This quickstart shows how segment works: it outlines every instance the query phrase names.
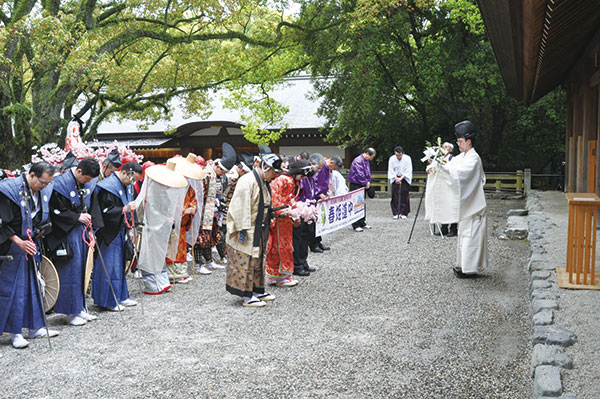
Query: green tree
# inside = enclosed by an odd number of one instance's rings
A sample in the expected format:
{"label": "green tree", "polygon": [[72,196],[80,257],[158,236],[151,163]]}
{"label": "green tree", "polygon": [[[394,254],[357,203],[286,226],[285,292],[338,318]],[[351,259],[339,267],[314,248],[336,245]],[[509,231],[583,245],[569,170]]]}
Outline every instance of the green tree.
{"label": "green tree", "polygon": [[[264,0],[41,0],[13,0],[0,2],[0,151],[5,155],[4,166],[15,166],[27,160],[32,145],[63,140],[68,122],[74,117],[82,118],[86,122],[82,132],[87,140],[94,136],[100,123],[110,117],[125,117],[150,122],[160,118],[168,118],[171,112],[169,101],[176,96],[183,99],[187,112],[198,114],[208,109],[207,99],[211,90],[227,87],[235,94],[248,84],[255,84],[259,92],[275,83],[288,73],[302,67],[302,57],[298,56],[298,35],[303,29],[288,22],[282,12],[266,7]],[[280,117],[282,110],[270,101],[252,103],[258,120]],[[267,132],[261,132],[255,120],[249,135],[255,141],[267,142],[273,139]]]}
{"label": "green tree", "polygon": [[[544,163],[555,154],[527,152],[543,146],[560,147],[564,130],[563,95],[559,91],[535,107],[529,108],[507,96],[477,5],[471,0],[345,0],[337,3],[313,2],[303,8],[301,20],[331,27],[306,35],[305,50],[314,76],[328,76],[332,78],[316,80],[317,91],[324,99],[320,112],[329,119],[329,140],[357,147],[374,146],[383,154],[391,154],[394,146],[401,144],[417,163],[425,142],[441,136],[443,140],[454,141],[454,124],[465,119],[473,120],[479,131],[476,145],[488,170],[507,170]],[[524,134],[532,129],[537,130],[535,135]],[[378,159],[384,162],[388,159],[384,156]]]}

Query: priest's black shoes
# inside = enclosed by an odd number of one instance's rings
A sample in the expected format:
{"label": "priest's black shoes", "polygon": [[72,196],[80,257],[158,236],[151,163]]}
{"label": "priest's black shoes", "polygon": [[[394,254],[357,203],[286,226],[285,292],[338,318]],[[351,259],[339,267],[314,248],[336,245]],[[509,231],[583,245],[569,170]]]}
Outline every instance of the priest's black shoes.
{"label": "priest's black shoes", "polygon": [[459,266],[455,266],[454,268],[453,266],[453,271],[456,277],[459,278],[475,278],[478,276],[477,273],[463,273],[461,268]]}
{"label": "priest's black shoes", "polygon": [[294,270],[293,275],[302,276],[310,276],[310,272],[304,269],[297,269],[299,270]]}
{"label": "priest's black shoes", "polygon": [[319,243],[319,247],[322,251],[326,251],[330,250],[330,247],[324,245],[323,243]]}
{"label": "priest's black shoes", "polygon": [[317,246],[318,247],[310,247],[311,252],[319,253],[323,253],[324,252],[321,248]]}

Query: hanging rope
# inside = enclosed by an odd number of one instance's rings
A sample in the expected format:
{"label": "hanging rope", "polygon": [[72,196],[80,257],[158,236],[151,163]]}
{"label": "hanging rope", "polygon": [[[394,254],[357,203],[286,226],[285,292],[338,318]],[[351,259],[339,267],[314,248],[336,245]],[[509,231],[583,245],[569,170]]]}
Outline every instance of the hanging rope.
{"label": "hanging rope", "polygon": [[[35,243],[31,235],[32,230],[28,228],[26,231],[28,239],[28,241],[34,244],[36,244]],[[28,259],[28,255],[29,254],[25,253],[26,260]]]}
{"label": "hanging rope", "polygon": [[82,238],[85,244],[93,251],[94,251],[94,242],[92,226],[92,222],[91,221],[86,224],[82,233]]}
{"label": "hanging rope", "polygon": [[125,225],[128,227],[126,228],[132,229],[135,227],[134,216],[134,211],[129,212],[129,218],[127,217],[128,215],[128,213],[124,211],[123,210]]}

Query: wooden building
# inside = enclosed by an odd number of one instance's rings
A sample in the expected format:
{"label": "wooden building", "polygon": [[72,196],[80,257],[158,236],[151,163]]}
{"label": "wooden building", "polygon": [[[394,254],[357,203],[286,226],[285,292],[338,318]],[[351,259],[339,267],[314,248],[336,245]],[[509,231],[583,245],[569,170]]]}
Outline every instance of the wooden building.
{"label": "wooden building", "polygon": [[[173,114],[171,120],[159,121],[142,130],[136,121],[107,122],[100,125],[98,133],[98,142],[111,142],[115,140],[127,145],[150,160],[161,162],[177,154],[186,155],[191,151],[208,159],[220,157],[222,143],[227,142],[240,151],[258,152],[258,147],[245,139],[242,133],[242,117],[241,112],[224,108],[220,93],[216,93],[211,99],[212,113],[208,119],[184,116],[181,105],[176,101],[172,102]],[[334,144],[325,142],[327,132],[323,127],[326,121],[315,113],[320,103],[309,96],[313,84],[308,77],[287,78],[283,85],[269,94],[276,100],[290,108],[283,121],[288,127],[279,140],[270,146],[274,152],[287,155],[294,155],[304,150],[310,153],[319,152],[328,157],[338,155],[347,163],[351,162],[349,150],[340,148]],[[264,128],[278,130],[282,127],[275,125]]]}
{"label": "wooden building", "polygon": [[566,157],[565,186],[568,192],[594,192],[600,195],[600,158],[595,153],[600,144],[600,121],[599,117],[600,101],[600,0],[477,0],[508,92],[514,97],[529,102],[535,102],[557,86],[564,85],[567,93]]}

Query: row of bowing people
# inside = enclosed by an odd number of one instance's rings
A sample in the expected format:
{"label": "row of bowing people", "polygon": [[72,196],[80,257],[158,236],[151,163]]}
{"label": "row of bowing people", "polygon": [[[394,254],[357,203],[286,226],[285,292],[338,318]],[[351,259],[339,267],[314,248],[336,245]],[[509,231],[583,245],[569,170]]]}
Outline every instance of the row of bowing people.
{"label": "row of bowing people", "polygon": [[[243,306],[261,307],[276,297],[265,291],[265,282],[282,287],[291,287],[297,283],[291,274],[305,275],[307,248],[315,239],[309,225],[289,212],[299,198],[315,200],[332,191],[315,189],[320,185],[334,186],[341,176],[334,170],[341,166],[341,160],[313,157],[310,161],[297,156],[285,161],[265,146],[260,146],[259,154],[238,153],[227,143],[223,143],[223,155],[212,162],[194,154],[173,158],[160,165],[121,160],[116,149],[101,163],[92,158],[66,158],[61,173],[45,161],[33,164],[27,173],[0,181],[0,331],[11,334],[13,348],[24,348],[30,344],[23,334],[25,328],[30,338],[58,336],[59,331],[49,328],[46,316],[47,311],[63,314],[68,325],[80,326],[98,318],[88,310],[86,298],[90,290],[93,303],[100,309],[119,312],[138,303],[130,297],[127,282],[129,269],[142,278],[144,294],[157,295],[171,291],[173,283],[188,283],[193,273],[205,275],[227,267],[226,291],[241,297]],[[60,287],[54,295],[40,277],[40,270],[47,264],[53,265]],[[212,259],[215,247],[220,259]]]}

